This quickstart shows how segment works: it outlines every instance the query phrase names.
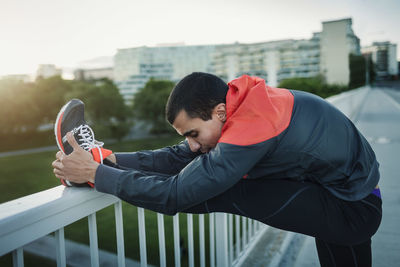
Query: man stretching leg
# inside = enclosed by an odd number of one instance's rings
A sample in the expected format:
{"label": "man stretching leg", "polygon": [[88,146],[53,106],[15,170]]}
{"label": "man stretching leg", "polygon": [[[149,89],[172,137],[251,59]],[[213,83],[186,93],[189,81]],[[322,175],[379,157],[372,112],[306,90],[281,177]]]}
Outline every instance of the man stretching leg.
{"label": "man stretching leg", "polygon": [[170,215],[180,212],[205,213],[218,211],[242,215],[281,229],[301,233],[315,237],[320,262],[322,266],[371,266],[371,237],[378,229],[381,219],[381,200],[378,185],[379,178],[378,163],[368,142],[345,115],[321,98],[305,92],[268,87],[262,79],[245,75],[226,84],[216,76],[204,73],[192,73],[180,81],[171,93],[166,107],[167,119],[180,135],[187,139],[176,146],[162,148],[158,150],[111,154],[103,164],[94,161],[92,155],[81,148],[71,133],[66,136],[74,151],[70,154],[57,153],[53,166],[56,177],[76,183],[93,183],[96,190],[114,195],[134,205]]}

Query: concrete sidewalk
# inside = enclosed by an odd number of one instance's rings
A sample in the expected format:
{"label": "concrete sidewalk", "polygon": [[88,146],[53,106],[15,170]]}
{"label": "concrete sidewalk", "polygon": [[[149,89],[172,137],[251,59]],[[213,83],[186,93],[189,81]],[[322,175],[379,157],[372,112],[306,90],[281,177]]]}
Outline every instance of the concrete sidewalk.
{"label": "concrete sidewalk", "polygon": [[[66,239],[65,242],[66,262],[69,267],[91,266],[90,249],[88,245],[83,244],[74,242]],[[45,258],[49,259],[55,262],[57,261],[55,250],[56,244],[56,240],[52,235],[48,235],[41,238],[29,244],[24,246],[24,251]],[[99,266],[117,266],[118,262],[117,255],[113,253],[103,250],[99,249]],[[131,267],[140,267],[141,263],[137,261],[127,258],[125,258],[125,265]],[[147,267],[154,267],[148,264]]]}
{"label": "concrete sidewalk", "polygon": [[[373,148],[380,164],[381,179],[379,183],[381,189],[383,201],[383,217],[381,225],[378,231],[372,238],[372,248],[373,266],[379,267],[396,266],[400,266],[400,102],[400,91],[391,90],[387,91],[381,88],[373,88],[369,93],[360,109],[359,115],[355,117],[355,123],[358,128],[369,141]],[[307,237],[301,249],[294,266],[299,267],[320,266],[318,260],[314,241],[312,237]]]}
{"label": "concrete sidewalk", "polygon": [[40,147],[38,148],[27,149],[12,151],[4,152],[0,152],[0,158],[5,157],[14,156],[31,154],[36,153],[51,151],[56,151],[58,150],[57,146],[48,146],[44,147]]}

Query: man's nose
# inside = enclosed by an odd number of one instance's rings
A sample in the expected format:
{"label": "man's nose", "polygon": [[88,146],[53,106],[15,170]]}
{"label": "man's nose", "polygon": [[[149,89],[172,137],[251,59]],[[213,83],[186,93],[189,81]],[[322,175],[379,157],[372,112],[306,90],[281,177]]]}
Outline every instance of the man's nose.
{"label": "man's nose", "polygon": [[197,152],[200,148],[201,147],[200,144],[191,138],[187,138],[188,143],[191,151],[193,152]]}

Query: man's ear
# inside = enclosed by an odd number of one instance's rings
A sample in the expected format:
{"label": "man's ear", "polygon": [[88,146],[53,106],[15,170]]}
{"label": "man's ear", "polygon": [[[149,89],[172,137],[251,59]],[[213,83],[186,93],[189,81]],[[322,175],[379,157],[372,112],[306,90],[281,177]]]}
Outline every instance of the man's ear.
{"label": "man's ear", "polygon": [[216,114],[218,118],[219,119],[223,122],[227,121],[226,120],[226,105],[225,103],[221,103],[216,106],[215,105],[214,111]]}

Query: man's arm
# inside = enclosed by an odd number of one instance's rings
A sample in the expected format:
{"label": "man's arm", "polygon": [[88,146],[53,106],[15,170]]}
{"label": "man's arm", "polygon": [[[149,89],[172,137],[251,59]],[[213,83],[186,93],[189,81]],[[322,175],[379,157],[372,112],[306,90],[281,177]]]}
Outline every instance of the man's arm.
{"label": "man's arm", "polygon": [[75,151],[68,155],[57,153],[57,160],[53,162],[54,172],[58,178],[80,183],[84,183],[88,181],[94,181],[96,189],[101,192],[112,194],[134,205],[149,209],[154,211],[172,215],[211,198],[227,190],[245,176],[259,160],[270,153],[276,144],[275,138],[249,146],[243,146],[220,143],[208,153],[198,156],[176,175],[171,175],[132,169],[133,170],[122,170],[96,163],[92,158],[90,153],[82,149],[76,142],[72,135],[67,135],[67,139]]}
{"label": "man's arm", "polygon": [[103,165],[100,165],[97,169],[95,179],[95,186],[98,191],[115,195],[128,202],[134,205],[146,208],[155,211],[171,215],[209,199],[227,190],[236,183],[264,156],[270,152],[275,140],[268,140],[257,144],[248,146],[240,146],[221,143],[208,153],[198,156],[176,175],[168,175],[137,170],[120,170]]}
{"label": "man's arm", "polygon": [[115,163],[121,166],[132,169],[162,173],[167,174],[176,174],[180,172],[184,167],[196,157],[202,153],[196,152],[192,152],[189,147],[189,146],[186,140],[176,145],[162,148],[162,149],[141,151],[129,153],[115,153],[114,155],[115,159],[110,159]]}

